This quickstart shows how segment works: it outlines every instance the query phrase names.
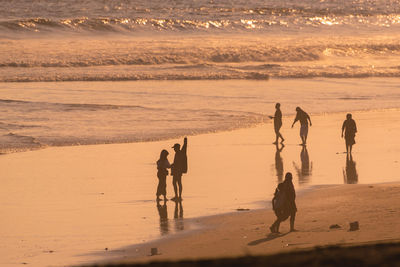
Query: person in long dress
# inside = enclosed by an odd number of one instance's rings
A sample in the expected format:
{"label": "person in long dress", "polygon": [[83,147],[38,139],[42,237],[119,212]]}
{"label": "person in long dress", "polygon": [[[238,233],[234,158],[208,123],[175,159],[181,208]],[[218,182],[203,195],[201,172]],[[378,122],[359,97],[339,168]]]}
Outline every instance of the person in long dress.
{"label": "person in long dress", "polygon": [[167,150],[162,150],[160,154],[160,158],[157,162],[157,175],[159,182],[157,188],[156,197],[157,195],[157,200],[160,200],[160,196],[163,195],[164,197],[164,201],[168,200],[167,199],[166,196],[166,178],[168,174],[168,168],[172,168],[169,162],[167,157],[169,153]]}

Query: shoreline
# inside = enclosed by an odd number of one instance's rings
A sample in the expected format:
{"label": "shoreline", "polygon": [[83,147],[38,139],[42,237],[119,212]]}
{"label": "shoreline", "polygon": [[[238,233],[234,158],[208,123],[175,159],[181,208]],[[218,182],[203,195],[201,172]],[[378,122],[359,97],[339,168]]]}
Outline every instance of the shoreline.
{"label": "shoreline", "polygon": [[[144,264],[152,262],[158,262],[199,261],[207,259],[220,259],[242,257],[267,256],[282,253],[311,250],[315,247],[339,246],[349,247],[400,241],[400,234],[396,230],[395,223],[400,217],[395,211],[400,209],[400,204],[384,211],[379,210],[379,206],[387,195],[382,194],[374,206],[377,217],[386,214],[381,226],[375,224],[365,213],[371,203],[377,200],[374,193],[390,190],[396,198],[391,200],[395,203],[400,197],[396,195],[400,192],[400,182],[389,182],[391,183],[364,185],[337,185],[325,186],[298,197],[297,202],[300,207],[296,217],[297,232],[288,233],[288,220],[282,223],[281,234],[277,235],[269,233],[268,226],[273,222],[274,216],[273,211],[267,208],[236,213],[222,214],[194,219],[203,225],[202,228],[179,234],[147,243],[128,246],[120,249],[111,257],[109,252],[99,253],[105,259],[96,262],[96,266],[126,264]],[[329,202],[333,200],[351,205],[343,208],[347,211],[353,209],[354,214],[346,217],[346,212],[338,212],[335,218],[314,217],[318,214],[325,214],[324,209],[333,203],[314,204],[310,203],[325,195],[325,201]],[[354,197],[353,192],[368,201],[364,207],[358,203],[354,204],[347,202]],[[349,223],[353,221],[360,221],[360,227],[359,231],[349,231]],[[158,248],[158,255],[150,255],[151,248]],[[342,192],[342,200],[337,200],[335,195],[338,191]],[[309,214],[309,219],[303,213],[312,211],[311,207],[317,209]],[[336,224],[340,225],[337,229],[329,227]],[[391,225],[395,226],[395,229],[388,227]]]}
{"label": "shoreline", "polygon": [[[20,153],[29,152],[52,148],[77,147],[87,146],[108,145],[121,145],[128,144],[149,143],[160,142],[173,141],[184,137],[185,136],[192,137],[211,134],[220,133],[228,133],[232,131],[242,130],[254,128],[272,124],[273,120],[268,118],[269,115],[265,114],[260,114],[266,118],[262,120],[264,121],[254,123],[254,124],[229,128],[218,130],[206,130],[198,132],[194,134],[181,134],[176,136],[163,138],[144,140],[130,141],[122,142],[118,141],[114,142],[104,142],[79,144],[57,145],[50,145],[46,144],[42,146],[39,143],[39,146],[34,148],[25,148],[19,149],[16,147],[11,148],[9,152],[0,152],[0,156],[3,155],[8,155],[16,153]],[[343,111],[308,113],[312,116],[322,116],[337,115],[351,113],[381,112],[400,111],[400,107],[392,107],[390,108],[366,109],[359,109],[355,110]],[[293,119],[295,113],[289,113],[289,115],[285,115],[281,118],[287,120]],[[273,113],[271,110],[271,114]]]}

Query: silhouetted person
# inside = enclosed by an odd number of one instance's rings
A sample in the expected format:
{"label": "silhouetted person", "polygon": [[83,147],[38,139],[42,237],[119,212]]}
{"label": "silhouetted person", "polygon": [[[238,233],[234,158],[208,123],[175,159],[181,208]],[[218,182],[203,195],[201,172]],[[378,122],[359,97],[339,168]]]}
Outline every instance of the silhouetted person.
{"label": "silhouetted person", "polygon": [[285,220],[289,217],[289,214],[285,208],[286,202],[286,195],[284,189],[284,185],[283,183],[279,183],[275,191],[273,200],[272,201],[272,206],[275,214],[277,218],[275,222],[270,226],[270,231],[273,233],[279,233],[279,227],[281,222]]}
{"label": "silhouetted person", "polygon": [[180,144],[177,143],[173,146],[175,153],[174,161],[171,167],[171,173],[173,177],[173,185],[175,194],[174,198],[171,199],[175,201],[178,200],[182,200],[182,175],[183,173],[187,173],[187,139],[185,136],[184,141],[184,143],[182,147],[182,149],[180,149]]}
{"label": "silhouetted person", "polygon": [[182,230],[184,230],[183,215],[183,210],[182,201],[178,200],[180,201],[175,201],[175,210],[174,214],[175,228],[177,231]]}
{"label": "silhouetted person", "polygon": [[162,206],[160,203],[160,201],[157,201],[157,207],[160,218],[160,231],[162,235],[168,234],[169,230],[168,221],[168,215],[166,202],[164,199],[163,204]]}
{"label": "silhouetted person", "polygon": [[296,116],[292,125],[292,128],[297,121],[300,121],[300,136],[302,141],[302,145],[306,145],[307,138],[308,134],[308,121],[310,122],[310,126],[312,126],[312,123],[309,115],[299,107],[296,107],[296,112],[297,112]]}
{"label": "silhouetted person", "polygon": [[167,168],[171,168],[171,166],[167,158],[168,154],[169,154],[167,150],[162,150],[160,154],[160,158],[157,162],[157,176],[159,181],[156,194],[157,198],[157,200],[160,200],[160,195],[164,195],[164,200],[166,200],[166,178],[168,174],[168,172]]}
{"label": "silhouetted person", "polygon": [[288,173],[286,173],[284,182],[280,183],[277,188],[275,192],[274,197],[272,203],[274,211],[277,217],[276,221],[271,225],[270,229],[272,233],[279,233],[279,229],[280,223],[290,217],[290,231],[295,231],[294,225],[296,212],[297,212],[297,208],[295,202],[296,195],[293,183],[292,182],[292,175],[289,171]]}
{"label": "silhouetted person", "polygon": [[309,181],[309,177],[312,173],[312,161],[310,164],[309,154],[306,146],[303,146],[300,154],[301,164],[301,168],[299,168],[293,161],[293,165],[296,170],[297,173],[299,178],[299,183],[306,183]]}
{"label": "silhouetted person", "polygon": [[282,182],[283,178],[283,161],[281,156],[280,153],[283,149],[284,147],[283,143],[280,149],[278,144],[276,144],[275,162],[276,176],[277,174],[278,181],[279,183]]}
{"label": "silhouetted person", "polygon": [[352,147],[355,143],[355,136],[357,132],[357,129],[355,121],[352,118],[352,113],[351,115],[350,113],[346,115],[346,119],[343,123],[342,128],[342,139],[344,136],[346,145],[346,151],[347,153],[352,152]]}
{"label": "silhouetted person", "polygon": [[344,171],[343,169],[344,182],[347,184],[357,184],[358,182],[358,174],[356,168],[356,164],[353,160],[353,158],[351,154],[348,154],[346,157],[346,167]]}
{"label": "silhouetted person", "polygon": [[278,139],[281,138],[281,142],[285,141],[284,140],[284,139],[280,132],[280,129],[282,125],[282,113],[280,109],[280,103],[276,103],[275,107],[276,109],[274,116],[270,116],[271,120],[273,117],[274,121],[274,128],[276,136],[276,140],[275,140],[274,144],[277,144],[278,143]]}

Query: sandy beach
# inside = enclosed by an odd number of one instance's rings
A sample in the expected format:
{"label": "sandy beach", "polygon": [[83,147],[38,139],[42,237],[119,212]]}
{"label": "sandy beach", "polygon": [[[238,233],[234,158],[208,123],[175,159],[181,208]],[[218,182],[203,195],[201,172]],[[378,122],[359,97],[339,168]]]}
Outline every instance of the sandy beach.
{"label": "sandy beach", "polygon": [[[120,248],[113,253],[109,251],[97,254],[109,258],[115,258],[107,263],[142,263],[154,261],[172,261],[238,257],[252,255],[265,255],[329,245],[352,245],[374,243],[396,242],[400,240],[398,220],[400,208],[400,186],[398,182],[390,183],[388,179],[398,180],[398,150],[393,133],[399,130],[398,126],[393,124],[399,114],[398,110],[383,110],[379,111],[354,112],[353,116],[357,118],[359,130],[356,147],[353,158],[357,159],[356,170],[349,170],[345,158],[343,142],[339,137],[341,121],[345,114],[326,114],[312,117],[314,125],[311,129],[310,156],[314,166],[308,170],[296,167],[297,156],[302,149],[289,142],[297,139],[297,129],[290,132],[287,126],[285,132],[289,140],[286,151],[291,153],[282,154],[284,158],[293,158],[293,162],[282,161],[285,169],[297,174],[296,186],[300,193],[297,200],[299,211],[296,218],[296,232],[289,233],[288,221],[282,224],[280,235],[270,234],[269,227],[275,218],[271,208],[252,211],[241,211],[222,215],[186,220],[185,225],[192,226],[192,230],[181,232],[171,237],[141,245],[137,245]],[[243,175],[256,176],[262,174],[256,172],[256,165],[261,163],[256,155],[262,155],[262,148],[267,145],[260,138],[270,138],[266,129],[271,125],[263,125],[259,127],[198,137],[205,143],[213,143],[209,139],[220,136],[219,140],[233,139],[228,141],[248,139],[247,150],[241,147],[240,152],[231,147],[228,163],[238,157],[238,162],[245,162],[242,167],[234,168]],[[360,231],[349,231],[349,222],[359,221]],[[266,192],[265,206],[268,206],[274,188],[270,187]],[[183,225],[182,218],[175,215],[173,225]],[[156,248],[159,254],[151,256],[151,248]],[[280,179],[275,167],[274,183]],[[229,172],[230,177],[234,180],[241,178]],[[221,169],[225,171],[233,168],[225,166]],[[329,228],[333,225],[339,225],[339,228]],[[373,180],[377,177],[381,177],[379,181]],[[299,166],[306,163],[299,161]]]}
{"label": "sandy beach", "polygon": [[[156,178],[155,162],[161,149],[170,147],[181,139],[142,143],[47,148],[41,150],[3,155],[0,161],[4,176],[1,195],[1,212],[6,219],[1,222],[2,240],[1,265],[26,263],[32,266],[82,265],[97,262],[119,261],[140,262],[157,260],[228,256],[276,252],[318,245],[341,243],[354,243],[397,239],[398,235],[398,184],[378,184],[398,181],[400,147],[396,141],[400,131],[400,126],[394,122],[400,120],[400,113],[397,109],[353,112],[359,131],[354,149],[352,162],[346,161],[344,142],[340,137],[340,128],[346,113],[312,115],[313,124],[311,128],[306,153],[299,144],[298,128],[289,129],[293,118],[285,118],[282,132],[287,141],[284,149],[278,152],[272,142],[274,138],[271,124],[267,123],[251,128],[188,137],[189,173],[183,177],[184,188],[182,206],[168,200],[165,207],[157,206],[155,199]],[[293,172],[299,209],[296,226],[299,232],[285,234],[288,229],[286,221],[280,230],[286,235],[275,238],[268,236],[268,226],[274,221],[270,202],[277,183],[285,171]],[[349,233],[347,224],[352,221],[359,221],[361,230]],[[167,196],[173,197],[170,176],[167,182]],[[149,257],[151,247],[157,247],[161,255]],[[336,231],[328,229],[331,224],[338,224],[342,227]],[[238,212],[237,209],[251,210]]]}
{"label": "sandy beach", "polygon": [[[204,228],[191,234],[184,234],[145,245],[128,247],[119,253],[122,258],[113,263],[140,263],[154,261],[169,261],[226,258],[245,256],[255,256],[294,251],[320,246],[339,245],[343,246],[379,243],[400,242],[399,226],[400,196],[400,183],[389,183],[387,184],[363,185],[344,185],[322,186],[315,188],[310,192],[298,198],[297,202],[299,211],[296,220],[296,232],[289,232],[288,222],[282,224],[281,234],[270,234],[268,228],[275,217],[271,210],[259,210],[212,217],[196,220],[196,222],[204,226]],[[350,231],[349,222],[358,221],[360,229],[356,231]],[[151,248],[157,248],[159,255],[149,256]],[[388,202],[397,204],[388,206]],[[330,227],[336,224],[337,228]]]}

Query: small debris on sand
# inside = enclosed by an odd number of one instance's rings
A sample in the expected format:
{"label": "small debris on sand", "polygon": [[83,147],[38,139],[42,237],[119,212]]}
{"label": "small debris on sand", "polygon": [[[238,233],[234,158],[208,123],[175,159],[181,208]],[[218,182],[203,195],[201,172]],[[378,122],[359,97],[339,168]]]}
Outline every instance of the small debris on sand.
{"label": "small debris on sand", "polygon": [[329,227],[331,229],[337,229],[341,228],[341,226],[337,224],[334,224]]}
{"label": "small debris on sand", "polygon": [[235,210],[239,211],[248,211],[251,209],[245,208],[239,208]]}
{"label": "small debris on sand", "polygon": [[352,222],[350,223],[350,227],[349,231],[354,231],[359,230],[359,225],[358,221],[354,221],[356,222]]}

